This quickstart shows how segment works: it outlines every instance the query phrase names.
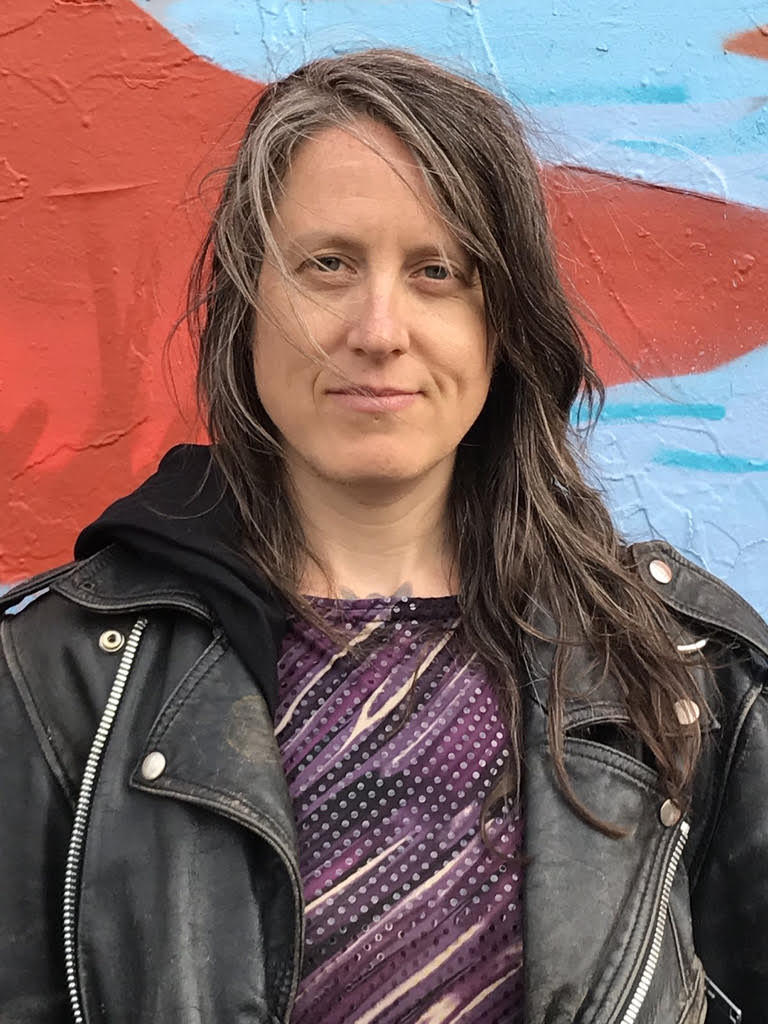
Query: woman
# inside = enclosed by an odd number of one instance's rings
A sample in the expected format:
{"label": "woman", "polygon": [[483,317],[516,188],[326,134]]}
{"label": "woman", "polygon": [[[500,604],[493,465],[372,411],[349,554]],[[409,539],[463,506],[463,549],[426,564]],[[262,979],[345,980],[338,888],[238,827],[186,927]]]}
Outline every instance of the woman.
{"label": "woman", "polygon": [[624,547],[598,494],[583,479],[569,426],[572,405],[602,396],[579,329],[559,282],[536,167],[509,105],[473,83],[406,52],[376,50],[311,63],[264,90],[255,107],[192,278],[190,307],[199,342],[199,390],[213,446],[174,448],[147,484],[111,508],[77,540],[76,562],[30,582],[5,600],[2,683],[3,867],[1,1020],[273,1022],[683,1022],[760,1017],[768,996],[768,835],[764,820],[768,717],[764,692],[768,628],[739,597],[662,542]]}

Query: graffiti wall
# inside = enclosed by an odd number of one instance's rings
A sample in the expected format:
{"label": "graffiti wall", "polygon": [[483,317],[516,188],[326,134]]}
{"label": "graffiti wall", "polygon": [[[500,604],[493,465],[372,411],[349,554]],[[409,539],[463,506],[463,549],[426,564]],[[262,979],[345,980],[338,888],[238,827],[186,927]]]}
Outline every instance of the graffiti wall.
{"label": "graffiti wall", "polygon": [[592,457],[618,523],[630,539],[663,535],[768,613],[768,404],[764,397],[768,371],[768,11],[710,2],[692,13],[685,0],[580,0],[230,0],[6,0],[0,11],[0,433],[0,476],[7,487],[0,531],[0,584],[68,560],[78,528],[151,471],[171,442],[201,437],[191,403],[191,355],[182,330],[167,346],[168,331],[182,308],[185,275],[220,178],[260,84],[308,59],[366,45],[407,46],[473,75],[522,106],[545,174],[564,275],[605,329],[592,339],[597,365],[609,386],[607,407],[592,442]]}

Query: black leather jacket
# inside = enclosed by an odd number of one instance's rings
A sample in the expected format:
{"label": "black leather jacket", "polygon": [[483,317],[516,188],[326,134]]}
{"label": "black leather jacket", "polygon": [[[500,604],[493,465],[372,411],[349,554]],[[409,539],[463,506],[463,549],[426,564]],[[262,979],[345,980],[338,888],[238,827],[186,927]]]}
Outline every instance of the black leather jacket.
{"label": "black leather jacket", "polygon": [[[2,1024],[83,1021],[93,1024],[247,1024],[288,1022],[301,970],[303,903],[291,803],[269,714],[256,680],[247,673],[195,592],[160,570],[140,569],[126,551],[112,546],[85,561],[36,579],[4,603],[47,586],[48,591],[2,622],[0,677],[0,1019]],[[573,672],[578,691],[568,702],[565,724],[569,774],[579,795],[603,818],[632,826],[628,839],[610,839],[581,822],[563,801],[553,779],[545,739],[548,645],[530,650],[530,679],[525,686],[525,803],[526,825],[525,949],[528,1024],[694,1024],[707,1015],[704,972],[756,1023],[768,1020],[768,673],[768,628],[750,607],[729,589],[661,543],[635,546],[641,573],[658,557],[673,569],[671,583],[653,583],[675,615],[682,647],[705,638],[717,688],[692,810],[678,821],[659,789],[654,771],[620,740],[626,710],[609,679],[597,693],[588,668]],[[727,1003],[719,997],[710,1002],[708,1020],[728,1020]]]}

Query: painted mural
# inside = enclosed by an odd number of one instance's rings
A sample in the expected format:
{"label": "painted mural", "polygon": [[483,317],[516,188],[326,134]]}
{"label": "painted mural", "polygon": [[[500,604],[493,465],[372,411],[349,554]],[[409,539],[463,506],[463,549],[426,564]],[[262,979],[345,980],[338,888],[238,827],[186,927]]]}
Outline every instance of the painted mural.
{"label": "painted mural", "polygon": [[0,533],[0,582],[7,583],[68,559],[78,528],[149,473],[170,443],[201,437],[191,401],[191,353],[182,331],[166,346],[168,331],[182,309],[185,275],[219,182],[260,84],[310,58],[367,45],[407,46],[470,74],[515,101],[525,113],[546,180],[563,273],[609,337],[592,336],[596,364],[609,385],[608,402],[592,443],[592,458],[618,523],[630,539],[662,535],[768,612],[768,295],[768,11],[711,1],[692,14],[685,0],[570,0],[201,0],[5,0],[0,11],[0,411],[0,477],[7,483]]}

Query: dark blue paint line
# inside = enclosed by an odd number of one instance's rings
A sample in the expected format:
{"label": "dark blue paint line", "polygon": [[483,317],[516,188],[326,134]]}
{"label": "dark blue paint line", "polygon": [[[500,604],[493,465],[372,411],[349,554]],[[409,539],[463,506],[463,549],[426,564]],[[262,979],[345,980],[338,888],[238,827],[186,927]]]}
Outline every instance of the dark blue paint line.
{"label": "dark blue paint line", "polygon": [[660,142],[655,140],[627,139],[618,138],[611,139],[611,143],[625,149],[655,155],[668,156],[670,155],[679,156],[680,146],[665,142]]}
{"label": "dark blue paint line", "polygon": [[601,418],[601,422],[618,422],[623,421],[652,422],[671,417],[681,417],[703,419],[712,421],[725,419],[726,411],[724,406],[711,403],[609,403],[604,408]]}
{"label": "dark blue paint line", "polygon": [[526,92],[525,97],[527,103],[545,106],[558,106],[566,104],[600,105],[611,104],[684,104],[691,98],[688,89],[682,85],[674,85],[666,86],[653,84],[623,87],[618,85],[605,88],[586,83],[581,86],[571,86],[559,89],[550,88],[538,90],[534,88]]}
{"label": "dark blue paint line", "polygon": [[682,449],[661,448],[654,456],[653,461],[658,464],[673,466],[688,469],[722,473],[742,473],[768,472],[768,460],[714,453],[708,453]]}

